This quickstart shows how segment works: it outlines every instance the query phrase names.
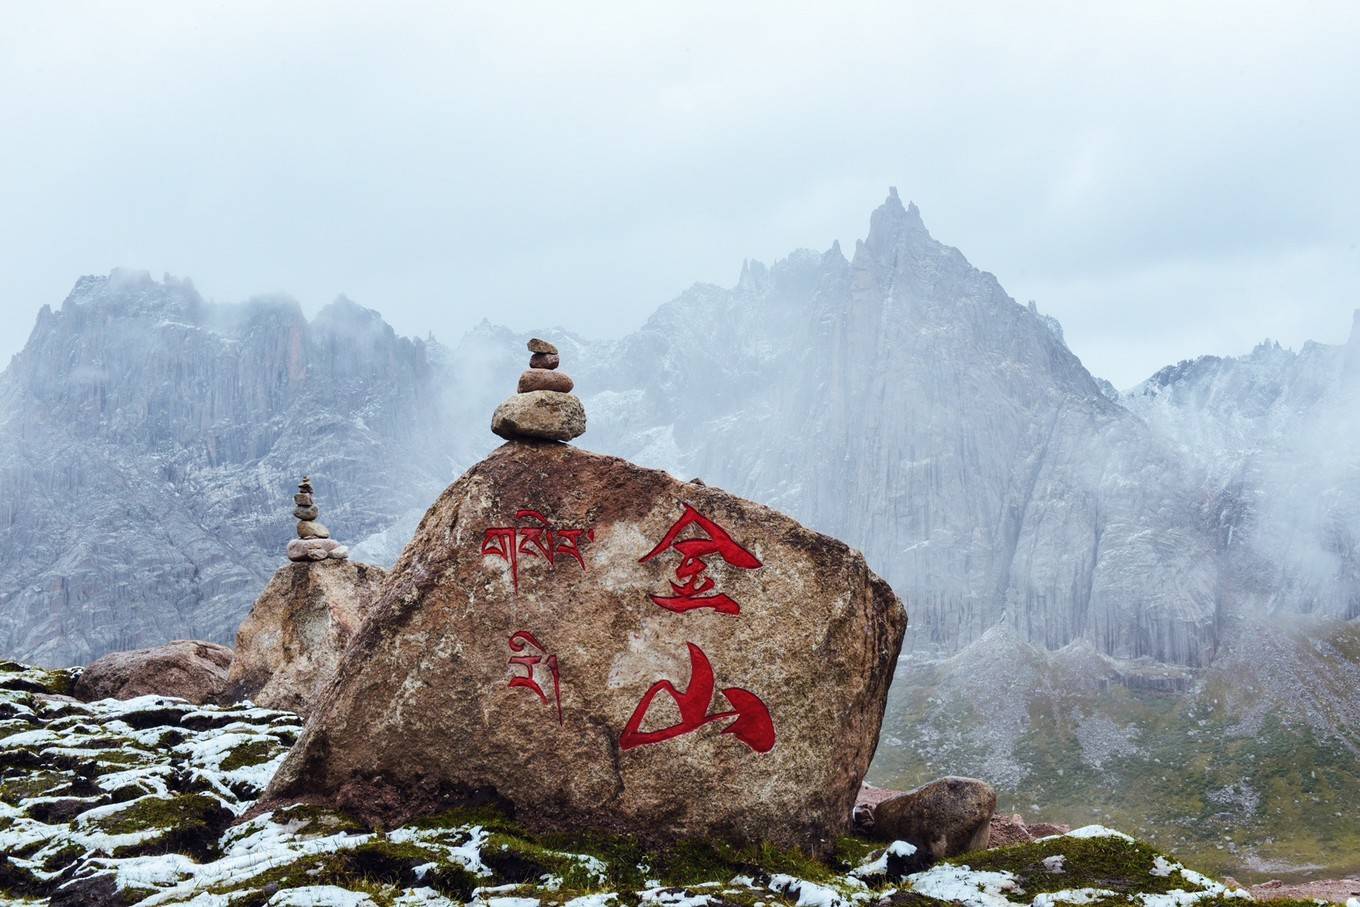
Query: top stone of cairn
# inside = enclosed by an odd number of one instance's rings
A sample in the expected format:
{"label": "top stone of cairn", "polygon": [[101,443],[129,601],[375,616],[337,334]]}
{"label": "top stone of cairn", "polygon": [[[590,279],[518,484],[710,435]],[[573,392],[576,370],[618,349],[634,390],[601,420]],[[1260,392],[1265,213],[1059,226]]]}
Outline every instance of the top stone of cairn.
{"label": "top stone of cairn", "polygon": [[549,342],[538,338],[531,338],[527,344],[528,350],[532,353],[536,353],[556,355],[559,351],[556,346]]}

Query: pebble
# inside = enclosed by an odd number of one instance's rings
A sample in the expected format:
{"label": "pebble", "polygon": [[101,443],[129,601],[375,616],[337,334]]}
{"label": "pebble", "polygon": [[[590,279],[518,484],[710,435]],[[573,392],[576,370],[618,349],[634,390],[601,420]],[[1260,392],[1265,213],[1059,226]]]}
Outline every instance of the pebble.
{"label": "pebble", "polygon": [[559,352],[557,347],[550,342],[537,338],[528,340],[527,347],[531,353],[540,354],[548,354],[555,355]]}
{"label": "pebble", "polygon": [[293,511],[293,516],[300,521],[311,521],[316,520],[319,514],[319,508],[314,505],[309,506],[296,506]]}
{"label": "pebble", "polygon": [[535,353],[531,356],[530,363],[531,368],[550,370],[556,369],[560,364],[560,357],[554,353]]}

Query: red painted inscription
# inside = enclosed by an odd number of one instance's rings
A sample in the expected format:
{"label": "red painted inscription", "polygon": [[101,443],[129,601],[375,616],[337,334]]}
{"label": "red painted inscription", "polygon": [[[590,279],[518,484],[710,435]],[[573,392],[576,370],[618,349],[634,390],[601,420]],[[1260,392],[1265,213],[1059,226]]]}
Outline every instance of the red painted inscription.
{"label": "red painted inscription", "polygon": [[[716,554],[735,567],[748,570],[761,567],[761,562],[731,538],[723,528],[686,503],[683,513],[658,544],[638,562],[644,563],[658,556],[668,549],[674,549],[682,558],[675,570],[676,581],[670,581],[672,595],[649,595],[654,603],[671,611],[682,612],[703,608],[710,608],[720,613],[735,615],[740,614],[740,605],[724,593],[712,591],[716,585],[713,579],[704,575],[708,566],[704,559]],[[701,534],[685,538],[680,535],[692,527]]]}
{"label": "red painted inscription", "polygon": [[[650,687],[632,714],[620,739],[620,748],[625,751],[643,745],[658,743],[692,732],[711,722],[734,719],[720,732],[733,735],[758,753],[768,752],[775,744],[775,731],[768,709],[758,696],[742,688],[730,687],[719,691],[732,708],[710,713],[715,691],[715,679],[711,664],[701,649],[692,643],[687,643],[691,664],[691,679],[686,689],[680,691],[668,680],[659,681]],[[642,731],[641,726],[654,699],[660,692],[672,697],[680,713],[680,721],[672,726],[652,731]]]}
{"label": "red painted inscription", "polygon": [[514,674],[510,679],[508,685],[512,689],[518,687],[528,689],[537,695],[543,704],[548,704],[548,697],[536,677],[536,667],[546,659],[548,672],[551,677],[555,707],[558,720],[562,723],[562,712],[560,690],[560,678],[557,657],[547,653],[545,648],[529,631],[521,630],[514,633],[508,641],[512,653],[536,652],[540,654],[513,654],[508,660],[508,665],[517,665],[524,668],[525,674]]}
{"label": "red painted inscription", "polygon": [[541,557],[552,570],[556,562],[563,557],[575,560],[584,572],[585,564],[581,549],[582,539],[593,542],[594,530],[556,528],[540,511],[522,509],[516,512],[516,520],[531,524],[511,527],[494,527],[486,529],[481,547],[481,555],[501,558],[510,565],[513,587],[517,592],[520,556]]}

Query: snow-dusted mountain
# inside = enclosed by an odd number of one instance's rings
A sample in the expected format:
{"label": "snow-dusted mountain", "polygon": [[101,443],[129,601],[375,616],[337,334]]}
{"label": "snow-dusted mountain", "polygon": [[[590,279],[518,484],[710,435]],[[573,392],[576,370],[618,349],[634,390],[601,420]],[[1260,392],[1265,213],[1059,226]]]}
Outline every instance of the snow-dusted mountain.
{"label": "snow-dusted mountain", "polygon": [[[872,780],[906,786],[945,772],[981,774],[999,786],[1005,806],[1041,803],[1069,821],[1118,820],[1207,860],[1217,855],[1276,874],[1306,864],[1358,868],[1333,857],[1338,840],[1360,853],[1360,831],[1331,805],[1359,795],[1360,633],[1360,327],[1343,346],[1306,345],[1297,354],[1267,343],[1243,358],[1204,358],[1169,367],[1123,395],[1090,373],[1064,343],[1060,326],[928,234],[918,211],[890,193],[852,253],[797,251],[771,266],[747,261],[735,287],[696,285],[657,311],[637,332],[607,343],[549,330],[587,408],[591,427],[580,443],[766,502],[860,548],[907,602],[911,623]],[[341,299],[310,320],[282,297],[229,306],[204,302],[187,282],[117,272],[81,279],[59,310],[42,309],[27,345],[0,377],[0,655],[55,665],[84,661],[110,650],[188,636],[227,641],[283,555],[293,484],[304,471],[315,478],[323,521],[363,559],[393,560],[437,491],[496,445],[488,419],[525,365],[524,335],[484,322],[452,347],[397,337],[376,313]]]}
{"label": "snow-dusted mountain", "polygon": [[355,541],[389,525],[396,515],[431,501],[453,469],[442,446],[439,386],[424,343],[398,338],[377,314],[341,298],[308,323],[294,301],[262,298],[240,305],[209,305],[185,282],[117,270],[107,277],[82,277],[58,311],[43,306],[27,345],[0,377],[0,650],[51,664],[79,663],[108,651],[185,636],[229,641],[244,612],[277,566],[291,529],[288,486],[306,471],[315,475],[323,520],[345,541]]}
{"label": "snow-dusted mountain", "polygon": [[1269,341],[1238,358],[1203,357],[1166,367],[1127,393],[1121,401],[1193,466],[1203,496],[1221,499],[1220,527],[1229,555],[1234,600],[1252,599],[1265,610],[1306,613],[1348,619],[1360,616],[1360,315],[1357,311],[1347,343],[1337,346],[1308,342],[1297,354]]}

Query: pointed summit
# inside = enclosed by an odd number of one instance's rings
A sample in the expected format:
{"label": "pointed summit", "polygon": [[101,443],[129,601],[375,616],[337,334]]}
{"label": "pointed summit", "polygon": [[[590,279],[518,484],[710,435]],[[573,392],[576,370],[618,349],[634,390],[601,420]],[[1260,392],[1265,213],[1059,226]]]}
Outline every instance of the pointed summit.
{"label": "pointed summit", "polygon": [[896,245],[900,239],[909,236],[929,238],[918,208],[913,201],[904,208],[895,186],[889,187],[887,199],[871,214],[869,235],[864,242],[868,249],[876,254],[886,251]]}

